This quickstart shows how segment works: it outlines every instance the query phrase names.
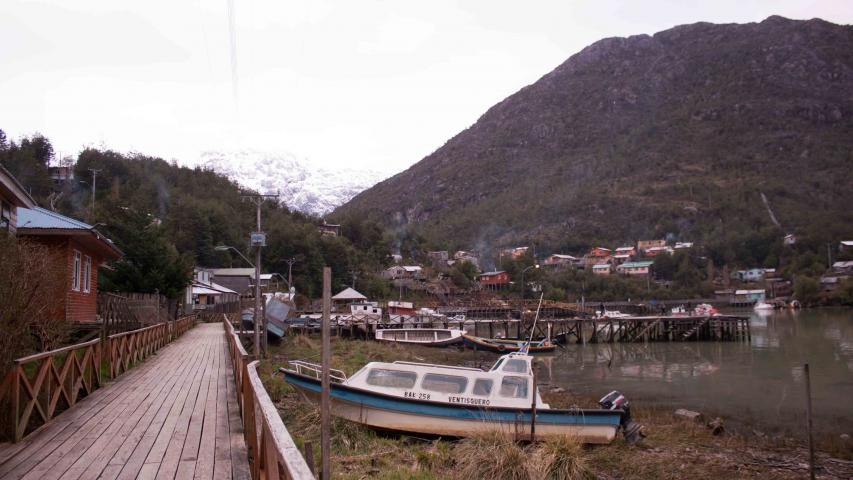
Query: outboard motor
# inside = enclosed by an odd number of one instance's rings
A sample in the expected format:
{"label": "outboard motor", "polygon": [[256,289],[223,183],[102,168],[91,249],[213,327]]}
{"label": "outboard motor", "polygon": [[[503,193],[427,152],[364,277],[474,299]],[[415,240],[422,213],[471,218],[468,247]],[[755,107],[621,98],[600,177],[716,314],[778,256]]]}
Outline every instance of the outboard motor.
{"label": "outboard motor", "polygon": [[629,403],[626,397],[619,392],[614,390],[603,397],[599,400],[599,404],[603,409],[610,410],[622,410],[624,413],[620,422],[626,441],[630,444],[634,444],[642,440],[646,435],[644,427],[640,424],[631,420]]}

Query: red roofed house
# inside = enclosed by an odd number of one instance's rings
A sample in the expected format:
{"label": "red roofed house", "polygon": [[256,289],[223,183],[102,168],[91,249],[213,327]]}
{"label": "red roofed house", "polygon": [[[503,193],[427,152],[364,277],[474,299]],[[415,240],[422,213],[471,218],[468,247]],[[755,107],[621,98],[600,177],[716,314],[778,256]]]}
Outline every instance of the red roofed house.
{"label": "red roofed house", "polygon": [[39,207],[19,208],[17,218],[17,234],[30,240],[45,245],[57,254],[56,258],[64,267],[67,290],[65,298],[55,299],[56,315],[63,316],[67,321],[83,323],[97,323],[97,293],[98,267],[103,264],[120,258],[123,254],[113,243],[88,224]]}

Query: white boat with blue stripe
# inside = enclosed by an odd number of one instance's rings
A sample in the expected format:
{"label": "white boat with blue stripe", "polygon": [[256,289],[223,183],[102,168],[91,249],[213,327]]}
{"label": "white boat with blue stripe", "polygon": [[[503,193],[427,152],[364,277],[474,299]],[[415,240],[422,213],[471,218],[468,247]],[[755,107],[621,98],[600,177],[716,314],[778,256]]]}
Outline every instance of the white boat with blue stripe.
{"label": "white boat with blue stripe", "polygon": [[[631,422],[627,399],[616,391],[603,398],[598,409],[552,409],[543,401],[535,384],[532,366],[533,357],[523,351],[504,355],[487,371],[475,368],[407,362],[370,362],[349,378],[341,371],[331,370],[331,409],[333,415],[377,429],[452,437],[462,437],[485,431],[501,430],[521,438],[530,438],[533,430],[536,438],[567,435],[586,443],[610,443],[621,429],[631,441],[641,438],[642,428]],[[292,361],[289,368],[281,368],[287,382],[295,387],[310,400],[318,401],[321,389],[321,366],[303,361]]]}

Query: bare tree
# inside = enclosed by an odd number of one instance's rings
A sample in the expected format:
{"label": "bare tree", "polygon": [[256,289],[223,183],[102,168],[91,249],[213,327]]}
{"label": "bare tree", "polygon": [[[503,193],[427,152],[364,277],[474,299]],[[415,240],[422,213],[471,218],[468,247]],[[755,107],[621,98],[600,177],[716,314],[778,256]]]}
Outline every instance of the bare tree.
{"label": "bare tree", "polygon": [[0,235],[0,249],[4,257],[0,266],[0,314],[0,358],[3,366],[8,366],[12,360],[35,350],[42,351],[58,347],[66,340],[69,329],[61,311],[61,300],[66,291],[62,255],[44,246],[8,235]]}

